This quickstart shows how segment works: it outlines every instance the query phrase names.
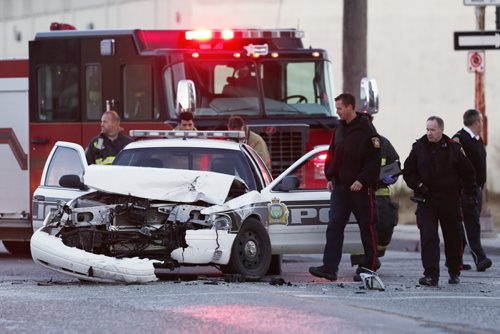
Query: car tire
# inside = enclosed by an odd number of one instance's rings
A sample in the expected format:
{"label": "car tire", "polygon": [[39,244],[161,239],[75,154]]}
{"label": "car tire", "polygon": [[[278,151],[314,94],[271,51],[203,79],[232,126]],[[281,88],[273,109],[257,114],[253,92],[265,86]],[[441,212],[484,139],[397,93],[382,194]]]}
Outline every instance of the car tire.
{"label": "car tire", "polygon": [[243,224],[233,244],[229,263],[227,267],[223,268],[223,273],[236,273],[241,275],[248,280],[257,280],[263,277],[268,271],[271,261],[271,245],[269,236],[265,228],[257,219],[249,218]]}
{"label": "car tire", "polygon": [[31,257],[30,245],[30,241],[3,241],[3,243],[5,247],[12,255],[22,257]]}

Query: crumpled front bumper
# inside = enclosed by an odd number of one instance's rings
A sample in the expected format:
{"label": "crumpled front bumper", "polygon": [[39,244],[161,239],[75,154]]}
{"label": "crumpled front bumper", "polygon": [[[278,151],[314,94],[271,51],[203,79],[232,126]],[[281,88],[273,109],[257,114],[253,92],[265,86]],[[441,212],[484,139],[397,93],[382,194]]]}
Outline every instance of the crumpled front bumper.
{"label": "crumpled front bumper", "polygon": [[61,239],[46,232],[43,227],[35,231],[31,239],[31,252],[33,260],[37,263],[45,267],[83,280],[96,282],[111,283],[144,283],[158,280],[154,272],[154,268],[153,263],[158,262],[154,260],[134,258],[128,258],[118,259],[102,255],[98,255],[73,247],[69,247],[64,244]]}

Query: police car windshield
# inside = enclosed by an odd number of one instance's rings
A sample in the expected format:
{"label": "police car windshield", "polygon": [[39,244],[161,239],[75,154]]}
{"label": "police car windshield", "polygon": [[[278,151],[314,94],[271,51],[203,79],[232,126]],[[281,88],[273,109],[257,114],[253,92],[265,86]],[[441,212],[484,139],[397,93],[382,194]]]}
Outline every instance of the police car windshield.
{"label": "police car windshield", "polygon": [[247,185],[250,190],[256,190],[256,184],[249,166],[242,152],[233,150],[209,148],[163,147],[153,147],[149,148],[124,149],[120,152],[114,161],[113,165],[178,169],[216,172],[236,176],[243,180]]}

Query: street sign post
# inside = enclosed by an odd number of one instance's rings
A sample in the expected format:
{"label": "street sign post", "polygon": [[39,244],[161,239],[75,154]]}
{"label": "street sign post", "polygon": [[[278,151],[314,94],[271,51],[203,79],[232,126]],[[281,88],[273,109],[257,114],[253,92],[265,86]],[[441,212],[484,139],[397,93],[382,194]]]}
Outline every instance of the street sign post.
{"label": "street sign post", "polygon": [[468,31],[464,32],[454,32],[454,50],[477,50],[496,49],[500,49],[500,31]]}
{"label": "street sign post", "polygon": [[471,6],[480,6],[495,5],[499,6],[500,4],[500,0],[464,0],[464,5]]}

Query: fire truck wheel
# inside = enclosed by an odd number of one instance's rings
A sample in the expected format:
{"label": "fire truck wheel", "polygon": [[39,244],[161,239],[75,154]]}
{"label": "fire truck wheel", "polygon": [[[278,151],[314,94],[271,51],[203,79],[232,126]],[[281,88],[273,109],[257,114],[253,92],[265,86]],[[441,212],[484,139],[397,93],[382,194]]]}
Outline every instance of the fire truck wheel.
{"label": "fire truck wheel", "polygon": [[257,220],[253,218],[248,218],[243,224],[232,246],[231,257],[228,266],[222,268],[224,273],[236,273],[240,274],[248,280],[257,280],[263,277],[268,271],[271,260],[271,245],[269,236],[263,225]]}
{"label": "fire truck wheel", "polygon": [[22,257],[31,257],[30,246],[30,242],[28,241],[3,241],[3,243],[5,247],[12,255]]}

